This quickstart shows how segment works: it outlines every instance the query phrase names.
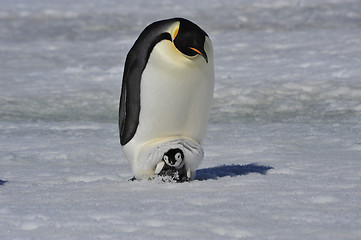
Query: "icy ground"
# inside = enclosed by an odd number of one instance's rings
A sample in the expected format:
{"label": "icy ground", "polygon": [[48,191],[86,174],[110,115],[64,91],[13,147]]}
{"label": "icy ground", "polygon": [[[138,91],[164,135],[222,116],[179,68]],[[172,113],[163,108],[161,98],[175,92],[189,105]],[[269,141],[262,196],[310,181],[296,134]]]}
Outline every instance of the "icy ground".
{"label": "icy ground", "polygon": [[[180,1],[52,0],[0,0],[0,239],[257,239],[361,239],[361,1],[355,0],[304,1],[284,0],[204,1],[184,0]],[[125,55],[142,29],[152,21],[179,15],[193,20],[206,30],[213,40],[216,62],[216,81],[215,98],[207,135],[204,144],[205,155],[196,180],[190,183],[165,183],[157,181],[129,182],[132,173],[120,150],[117,126],[117,109]]]}

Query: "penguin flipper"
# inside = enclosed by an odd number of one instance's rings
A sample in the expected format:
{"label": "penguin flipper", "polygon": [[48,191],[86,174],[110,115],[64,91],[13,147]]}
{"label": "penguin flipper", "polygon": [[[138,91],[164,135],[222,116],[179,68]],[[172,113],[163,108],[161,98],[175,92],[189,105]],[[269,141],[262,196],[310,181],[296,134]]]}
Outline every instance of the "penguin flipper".
{"label": "penguin flipper", "polygon": [[130,141],[133,137],[135,133],[138,126],[139,121],[140,105],[140,85],[142,69],[138,69],[134,67],[136,60],[136,55],[138,54],[133,51],[129,51],[127,58],[123,78],[121,94],[120,98],[119,111],[119,122],[118,122],[120,137],[120,141],[121,145],[124,145]]}
{"label": "penguin flipper", "polygon": [[165,163],[166,162],[162,161],[158,163],[156,167],[155,172],[156,175],[160,173],[162,170],[165,164]]}
{"label": "penguin flipper", "polygon": [[140,35],[127,55],[124,69],[122,87],[119,108],[119,119],[118,126],[119,124],[120,141],[121,145],[125,145],[132,139],[136,132],[139,122],[140,106],[141,99],[140,92],[142,75],[154,46],[159,42],[163,40],[167,40],[171,41],[172,39],[169,33],[163,32],[165,26],[169,25],[169,20],[156,22],[147,27]]}

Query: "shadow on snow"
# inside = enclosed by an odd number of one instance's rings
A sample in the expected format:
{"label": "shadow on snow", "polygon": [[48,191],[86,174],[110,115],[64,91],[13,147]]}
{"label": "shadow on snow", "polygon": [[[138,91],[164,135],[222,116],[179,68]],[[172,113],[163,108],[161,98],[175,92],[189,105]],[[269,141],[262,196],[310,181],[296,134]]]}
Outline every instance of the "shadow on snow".
{"label": "shadow on snow", "polygon": [[244,175],[246,175],[250,173],[258,173],[264,175],[266,174],[268,170],[273,169],[273,167],[268,166],[258,165],[254,163],[250,164],[244,165],[225,165],[197,170],[196,172],[196,176],[195,180],[203,181],[204,180],[216,179],[229,176],[232,177]]}
{"label": "shadow on snow", "polygon": [[4,185],[7,181],[1,180],[0,178],[0,185]]}

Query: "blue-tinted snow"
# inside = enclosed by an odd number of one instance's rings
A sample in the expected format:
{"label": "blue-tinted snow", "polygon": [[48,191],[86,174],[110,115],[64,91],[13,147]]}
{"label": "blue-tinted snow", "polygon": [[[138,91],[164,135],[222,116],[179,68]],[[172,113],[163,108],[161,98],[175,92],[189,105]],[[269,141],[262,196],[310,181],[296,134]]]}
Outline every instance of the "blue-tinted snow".
{"label": "blue-tinted snow", "polygon": [[[232,1],[121,1],[111,0],[49,1],[1,0],[0,13],[0,239],[170,239],[309,239],[361,239],[361,164],[361,2],[357,0],[275,1],[258,0]],[[175,16],[188,17],[206,30],[213,40],[215,55],[216,82],[214,102],[207,136],[204,143],[205,156],[195,181],[181,184],[153,181],[127,182],[133,175],[120,149],[117,126],[117,112],[123,67],[126,54],[141,30],[152,21]]]}

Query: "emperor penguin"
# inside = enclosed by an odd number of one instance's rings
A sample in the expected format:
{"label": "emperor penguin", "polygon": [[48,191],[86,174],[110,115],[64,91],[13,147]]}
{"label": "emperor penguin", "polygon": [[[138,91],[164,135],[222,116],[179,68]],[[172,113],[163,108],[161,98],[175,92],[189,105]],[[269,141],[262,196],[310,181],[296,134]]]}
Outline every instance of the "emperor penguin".
{"label": "emperor penguin", "polygon": [[212,43],[207,33],[191,21],[181,18],[173,18],[155,22],[146,27],[135,42],[127,55],[124,69],[119,108],[119,130],[122,149],[132,169],[135,179],[149,179],[155,177],[158,164],[163,161],[163,156],[171,149],[181,149],[188,179],[194,179],[196,170],[204,155],[201,144],[205,136],[214,88],[214,67]]}

